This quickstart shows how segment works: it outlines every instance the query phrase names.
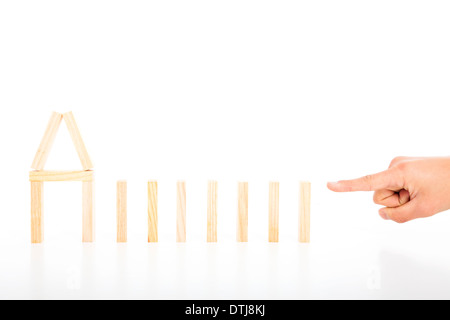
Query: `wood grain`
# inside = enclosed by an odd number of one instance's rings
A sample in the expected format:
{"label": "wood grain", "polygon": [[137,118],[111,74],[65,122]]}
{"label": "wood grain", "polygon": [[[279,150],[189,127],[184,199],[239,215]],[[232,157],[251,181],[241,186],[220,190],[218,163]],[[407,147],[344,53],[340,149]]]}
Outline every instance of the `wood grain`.
{"label": "wood grain", "polygon": [[311,182],[300,182],[299,197],[299,242],[306,243],[310,243],[310,210],[311,188]]}
{"label": "wood grain", "polygon": [[93,165],[86,148],[73,115],[71,111],[63,114],[64,119],[71,137],[79,157],[84,170],[88,170],[93,168]]}
{"label": "wood grain", "polygon": [[117,242],[127,242],[127,181],[121,180],[123,181],[117,181],[117,196],[116,194],[117,202]]}
{"label": "wood grain", "polygon": [[269,185],[269,242],[278,242],[279,238],[279,182],[270,182]]}
{"label": "wood grain", "polygon": [[176,242],[186,242],[186,189],[184,181],[178,181],[177,184],[177,227]]}
{"label": "wood grain", "polygon": [[44,232],[43,199],[43,182],[31,182],[31,243],[39,243],[43,242],[44,238]]}
{"label": "wood grain", "polygon": [[47,171],[43,170],[41,171],[30,171],[29,176],[29,180],[35,182],[43,182],[48,181],[46,182],[59,181],[93,181],[94,174],[93,171],[87,170],[89,171]]}
{"label": "wood grain", "polygon": [[94,242],[95,238],[95,227],[94,204],[94,181],[83,181],[82,184],[82,242]]}
{"label": "wood grain", "polygon": [[45,165],[52,147],[54,141],[61,123],[63,116],[61,113],[53,112],[51,116],[44,134],[31,166],[32,169],[38,170],[42,170]]}
{"label": "wood grain", "polygon": [[237,242],[248,242],[248,182],[238,182],[238,206],[237,229]]}
{"label": "wood grain", "polygon": [[158,199],[158,188],[157,181],[149,181],[148,184],[148,242],[158,242],[158,215],[157,211]]}
{"label": "wood grain", "polygon": [[217,193],[218,185],[217,181],[210,181],[208,182],[207,205],[207,242],[217,242]]}

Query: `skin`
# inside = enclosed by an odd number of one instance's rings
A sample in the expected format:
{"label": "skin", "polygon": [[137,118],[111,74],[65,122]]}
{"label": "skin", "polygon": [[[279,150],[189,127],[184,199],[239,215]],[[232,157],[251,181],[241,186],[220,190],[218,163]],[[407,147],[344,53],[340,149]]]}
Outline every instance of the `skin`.
{"label": "skin", "polygon": [[392,161],[388,169],[382,172],[351,180],[344,180],[336,182],[329,182],[327,186],[331,190],[337,192],[370,191],[374,191],[373,201],[377,204],[384,206],[379,211],[380,216],[386,220],[391,220],[399,223],[403,223],[414,219],[428,217],[440,212],[450,209],[450,157],[432,157],[428,158],[416,157],[396,157]]}

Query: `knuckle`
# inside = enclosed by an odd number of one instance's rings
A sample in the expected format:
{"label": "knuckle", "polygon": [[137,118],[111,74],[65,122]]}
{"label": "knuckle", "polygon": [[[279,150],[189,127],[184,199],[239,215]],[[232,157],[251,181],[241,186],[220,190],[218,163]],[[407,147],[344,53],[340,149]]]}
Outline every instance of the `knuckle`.
{"label": "knuckle", "polygon": [[390,217],[391,220],[397,223],[402,224],[409,221],[410,219],[409,217],[403,214],[396,213],[392,213]]}
{"label": "knuckle", "polygon": [[401,171],[405,171],[408,167],[408,164],[410,163],[406,162],[399,162],[396,166],[397,169]]}
{"label": "knuckle", "polygon": [[363,180],[366,185],[367,185],[369,190],[373,190],[373,175],[367,175],[363,177]]}
{"label": "knuckle", "polygon": [[373,202],[376,204],[381,204],[381,200],[382,200],[379,194],[380,193],[374,192],[373,197]]}
{"label": "knuckle", "polygon": [[389,166],[390,167],[391,167],[397,164],[398,163],[403,162],[401,161],[405,160],[406,157],[402,156],[398,156],[394,158],[393,158]]}
{"label": "knuckle", "polygon": [[410,167],[408,162],[402,162],[392,168],[388,169],[390,170],[390,174],[389,176],[391,180],[391,183],[398,184],[404,184],[405,177],[409,176]]}

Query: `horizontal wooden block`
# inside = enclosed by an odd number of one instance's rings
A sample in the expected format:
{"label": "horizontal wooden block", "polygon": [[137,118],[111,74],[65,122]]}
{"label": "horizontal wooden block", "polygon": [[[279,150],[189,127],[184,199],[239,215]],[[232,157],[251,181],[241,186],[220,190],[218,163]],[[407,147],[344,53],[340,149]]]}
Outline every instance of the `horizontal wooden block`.
{"label": "horizontal wooden block", "polygon": [[29,176],[29,180],[33,182],[59,181],[93,181],[94,177],[93,176],[93,171],[30,171]]}

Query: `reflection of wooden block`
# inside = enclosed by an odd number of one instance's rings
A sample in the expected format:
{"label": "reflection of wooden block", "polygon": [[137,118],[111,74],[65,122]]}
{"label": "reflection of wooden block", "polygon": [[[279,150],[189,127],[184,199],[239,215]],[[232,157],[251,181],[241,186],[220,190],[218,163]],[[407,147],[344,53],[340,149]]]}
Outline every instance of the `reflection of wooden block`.
{"label": "reflection of wooden block", "polygon": [[186,242],[186,191],[185,182],[183,181],[178,181],[177,184],[177,236],[176,241],[179,242]]}
{"label": "reflection of wooden block", "polygon": [[158,227],[157,204],[157,181],[149,181],[148,184],[148,242],[158,242]]}
{"label": "reflection of wooden block", "polygon": [[218,185],[217,181],[209,181],[208,184],[207,207],[207,242],[217,242],[217,189]]}
{"label": "reflection of wooden block", "polygon": [[117,184],[117,242],[127,242],[127,181],[118,181]]}
{"label": "reflection of wooden block", "polygon": [[311,182],[300,182],[299,207],[299,241],[307,243],[310,242],[310,209],[311,187]]}
{"label": "reflection of wooden block", "polygon": [[44,167],[46,162],[52,146],[60,125],[63,116],[59,113],[53,112],[47,126],[46,130],[42,139],[39,147],[32,164],[30,168],[37,170],[42,170]]}
{"label": "reflection of wooden block", "polygon": [[237,242],[248,242],[248,182],[238,182],[238,206],[237,229]]}
{"label": "reflection of wooden block", "polygon": [[38,182],[51,181],[93,181],[93,171],[30,171],[29,176],[30,181]]}
{"label": "reflection of wooden block", "polygon": [[93,165],[89,156],[74,118],[72,112],[69,112],[62,115],[64,119],[71,137],[79,157],[84,170],[88,170],[93,168]]}
{"label": "reflection of wooden block", "polygon": [[279,182],[270,182],[269,185],[269,242],[278,242],[279,236]]}
{"label": "reflection of wooden block", "polygon": [[41,243],[44,238],[44,232],[43,209],[43,182],[31,182],[31,243]]}
{"label": "reflection of wooden block", "polygon": [[94,215],[94,190],[93,186],[94,182],[92,181],[83,181],[82,184],[82,242],[94,242],[95,235],[94,230],[95,226]]}

